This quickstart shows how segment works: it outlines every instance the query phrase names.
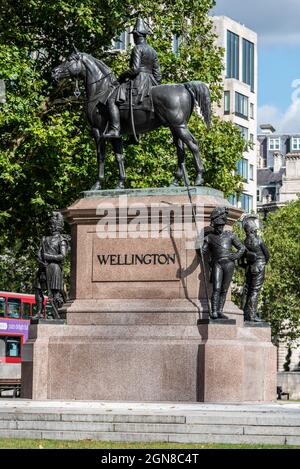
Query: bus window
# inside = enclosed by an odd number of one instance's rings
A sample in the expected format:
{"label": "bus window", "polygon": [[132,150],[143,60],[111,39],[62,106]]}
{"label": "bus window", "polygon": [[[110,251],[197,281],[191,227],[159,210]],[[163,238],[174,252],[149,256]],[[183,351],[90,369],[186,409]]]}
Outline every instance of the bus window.
{"label": "bus window", "polygon": [[24,319],[29,319],[30,317],[30,310],[31,304],[29,303],[24,303],[23,301],[22,305],[23,309],[22,316]]}
{"label": "bus window", "polygon": [[4,297],[0,297],[0,317],[5,317],[5,313],[6,301]]}
{"label": "bus window", "polygon": [[0,358],[2,358],[6,356],[6,338],[4,337],[0,337]]}
{"label": "bus window", "polygon": [[8,317],[11,318],[20,318],[21,316],[21,300],[16,298],[8,298]]}
{"label": "bus window", "polygon": [[6,343],[6,356],[9,357],[20,357],[21,353],[21,338],[19,337],[8,337]]}

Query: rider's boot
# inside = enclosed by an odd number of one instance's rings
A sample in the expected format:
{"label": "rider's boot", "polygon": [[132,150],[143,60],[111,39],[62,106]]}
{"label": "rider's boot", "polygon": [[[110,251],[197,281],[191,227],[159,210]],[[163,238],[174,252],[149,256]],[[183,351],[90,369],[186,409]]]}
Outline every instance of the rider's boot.
{"label": "rider's boot", "polygon": [[113,98],[108,101],[107,105],[109,116],[109,127],[106,133],[104,133],[103,137],[106,138],[119,138],[120,136],[120,116],[119,109],[115,102],[115,98]]}

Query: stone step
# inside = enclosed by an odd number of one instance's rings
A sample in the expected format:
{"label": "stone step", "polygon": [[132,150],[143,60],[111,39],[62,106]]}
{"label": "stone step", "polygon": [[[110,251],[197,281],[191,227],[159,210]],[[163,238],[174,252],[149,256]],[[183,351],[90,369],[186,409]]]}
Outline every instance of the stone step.
{"label": "stone step", "polygon": [[281,404],[271,403],[266,405],[250,404],[239,405],[167,403],[98,402],[58,401],[41,401],[3,400],[0,404],[0,437],[69,440],[81,440],[85,439],[124,442],[154,442],[199,443],[300,445],[300,404],[294,403]]}
{"label": "stone step", "polygon": [[187,434],[148,433],[93,432],[73,431],[49,431],[27,430],[0,430],[0,438],[21,438],[44,439],[67,440],[94,440],[103,441],[126,442],[156,442],[191,443],[212,443],[235,444],[260,444],[289,445],[300,445],[300,436],[295,437],[291,436],[286,437],[277,435],[229,435]]}
{"label": "stone step", "polygon": [[296,426],[287,426],[283,427],[277,426],[265,426],[257,425],[253,426],[229,425],[195,425],[177,424],[121,423],[102,423],[86,422],[44,421],[24,421],[10,421],[0,421],[0,430],[29,430],[52,431],[97,432],[129,433],[186,434],[196,434],[200,435],[204,434],[213,435],[249,435],[300,436],[300,425]]}
{"label": "stone step", "polygon": [[283,427],[296,426],[300,426],[300,412],[296,415],[287,413],[282,414],[268,413],[254,413],[222,412],[198,413],[195,415],[172,415],[124,414],[117,414],[109,413],[105,414],[91,413],[74,413],[32,412],[22,411],[12,412],[0,412],[0,421],[42,421],[65,422],[73,422],[110,423],[131,424],[129,423],[170,424],[205,425],[224,425],[222,424],[249,426],[278,426]]}

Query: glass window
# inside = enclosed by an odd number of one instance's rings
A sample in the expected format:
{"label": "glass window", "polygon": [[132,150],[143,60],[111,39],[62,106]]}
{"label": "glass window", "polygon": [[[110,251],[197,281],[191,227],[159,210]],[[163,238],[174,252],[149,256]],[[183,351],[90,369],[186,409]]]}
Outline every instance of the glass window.
{"label": "glass window", "polygon": [[248,128],[241,126],[237,124],[237,126],[239,129],[241,133],[241,134],[245,140],[248,140]]}
{"label": "glass window", "polygon": [[179,50],[181,42],[181,37],[175,34],[174,33],[172,40],[172,48],[173,52],[177,57],[179,54]]}
{"label": "glass window", "polygon": [[0,297],[0,317],[5,317],[6,313],[6,301],[4,297]]}
{"label": "glass window", "polygon": [[250,213],[253,209],[253,197],[249,195],[245,194],[242,193],[240,197],[241,207],[244,211]]}
{"label": "glass window", "polygon": [[251,86],[251,91],[254,92],[254,44],[251,42],[245,39],[243,39],[243,57],[242,61],[243,71],[243,82]]}
{"label": "glass window", "polygon": [[280,150],[280,138],[269,138],[269,150]]}
{"label": "glass window", "polygon": [[250,118],[253,119],[254,119],[254,104],[252,103],[250,103]]}
{"label": "glass window", "polygon": [[248,160],[243,158],[243,159],[240,160],[237,165],[237,170],[238,174],[242,176],[246,182],[248,179]]}
{"label": "glass window", "polygon": [[29,303],[24,303],[24,301],[22,305],[23,309],[22,316],[24,319],[28,319],[30,318],[31,304]]}
{"label": "glass window", "polygon": [[298,137],[293,137],[292,140],[292,150],[295,151],[300,150],[300,138]]}
{"label": "glass window", "polygon": [[232,194],[234,195],[230,195],[228,198],[228,202],[229,201],[231,205],[236,206],[237,202],[236,194]]}
{"label": "glass window", "polygon": [[254,180],[254,167],[251,163],[249,166],[249,176],[250,180]]}
{"label": "glass window", "polygon": [[239,36],[228,30],[227,33],[227,70],[226,77],[228,78],[232,78],[239,79]]}
{"label": "glass window", "polygon": [[261,191],[257,190],[257,202],[260,202],[260,192]]}
{"label": "glass window", "polygon": [[224,94],[224,114],[229,114],[230,112],[230,93],[229,91],[225,91]]}
{"label": "glass window", "polygon": [[122,32],[118,37],[117,39],[113,40],[113,47],[115,50],[119,50],[121,51],[126,50],[127,46],[129,42],[128,33],[126,32]]}
{"label": "glass window", "polygon": [[249,98],[237,92],[235,94],[235,111],[236,115],[237,115],[244,118],[248,118],[248,108],[249,108],[248,104]]}
{"label": "glass window", "polygon": [[7,314],[9,318],[20,318],[21,316],[21,300],[16,298],[8,298],[8,314]]}
{"label": "glass window", "polygon": [[2,358],[6,356],[6,337],[0,337],[0,357]]}
{"label": "glass window", "polygon": [[19,337],[8,337],[6,341],[6,356],[9,357],[20,357],[21,355],[21,338]]}

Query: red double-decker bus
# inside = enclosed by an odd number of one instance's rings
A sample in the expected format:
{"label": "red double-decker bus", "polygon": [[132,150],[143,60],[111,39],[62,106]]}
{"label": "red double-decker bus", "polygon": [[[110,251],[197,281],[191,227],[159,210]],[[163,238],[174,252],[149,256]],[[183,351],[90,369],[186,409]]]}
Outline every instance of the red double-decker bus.
{"label": "red double-decker bus", "polygon": [[[11,292],[6,292],[0,291],[0,363],[21,363],[21,352],[22,344],[28,340],[28,331],[31,317],[35,314],[36,308],[36,303],[34,295]],[[47,297],[45,297],[44,304],[44,318],[46,318],[48,308],[52,308],[47,303]]]}

